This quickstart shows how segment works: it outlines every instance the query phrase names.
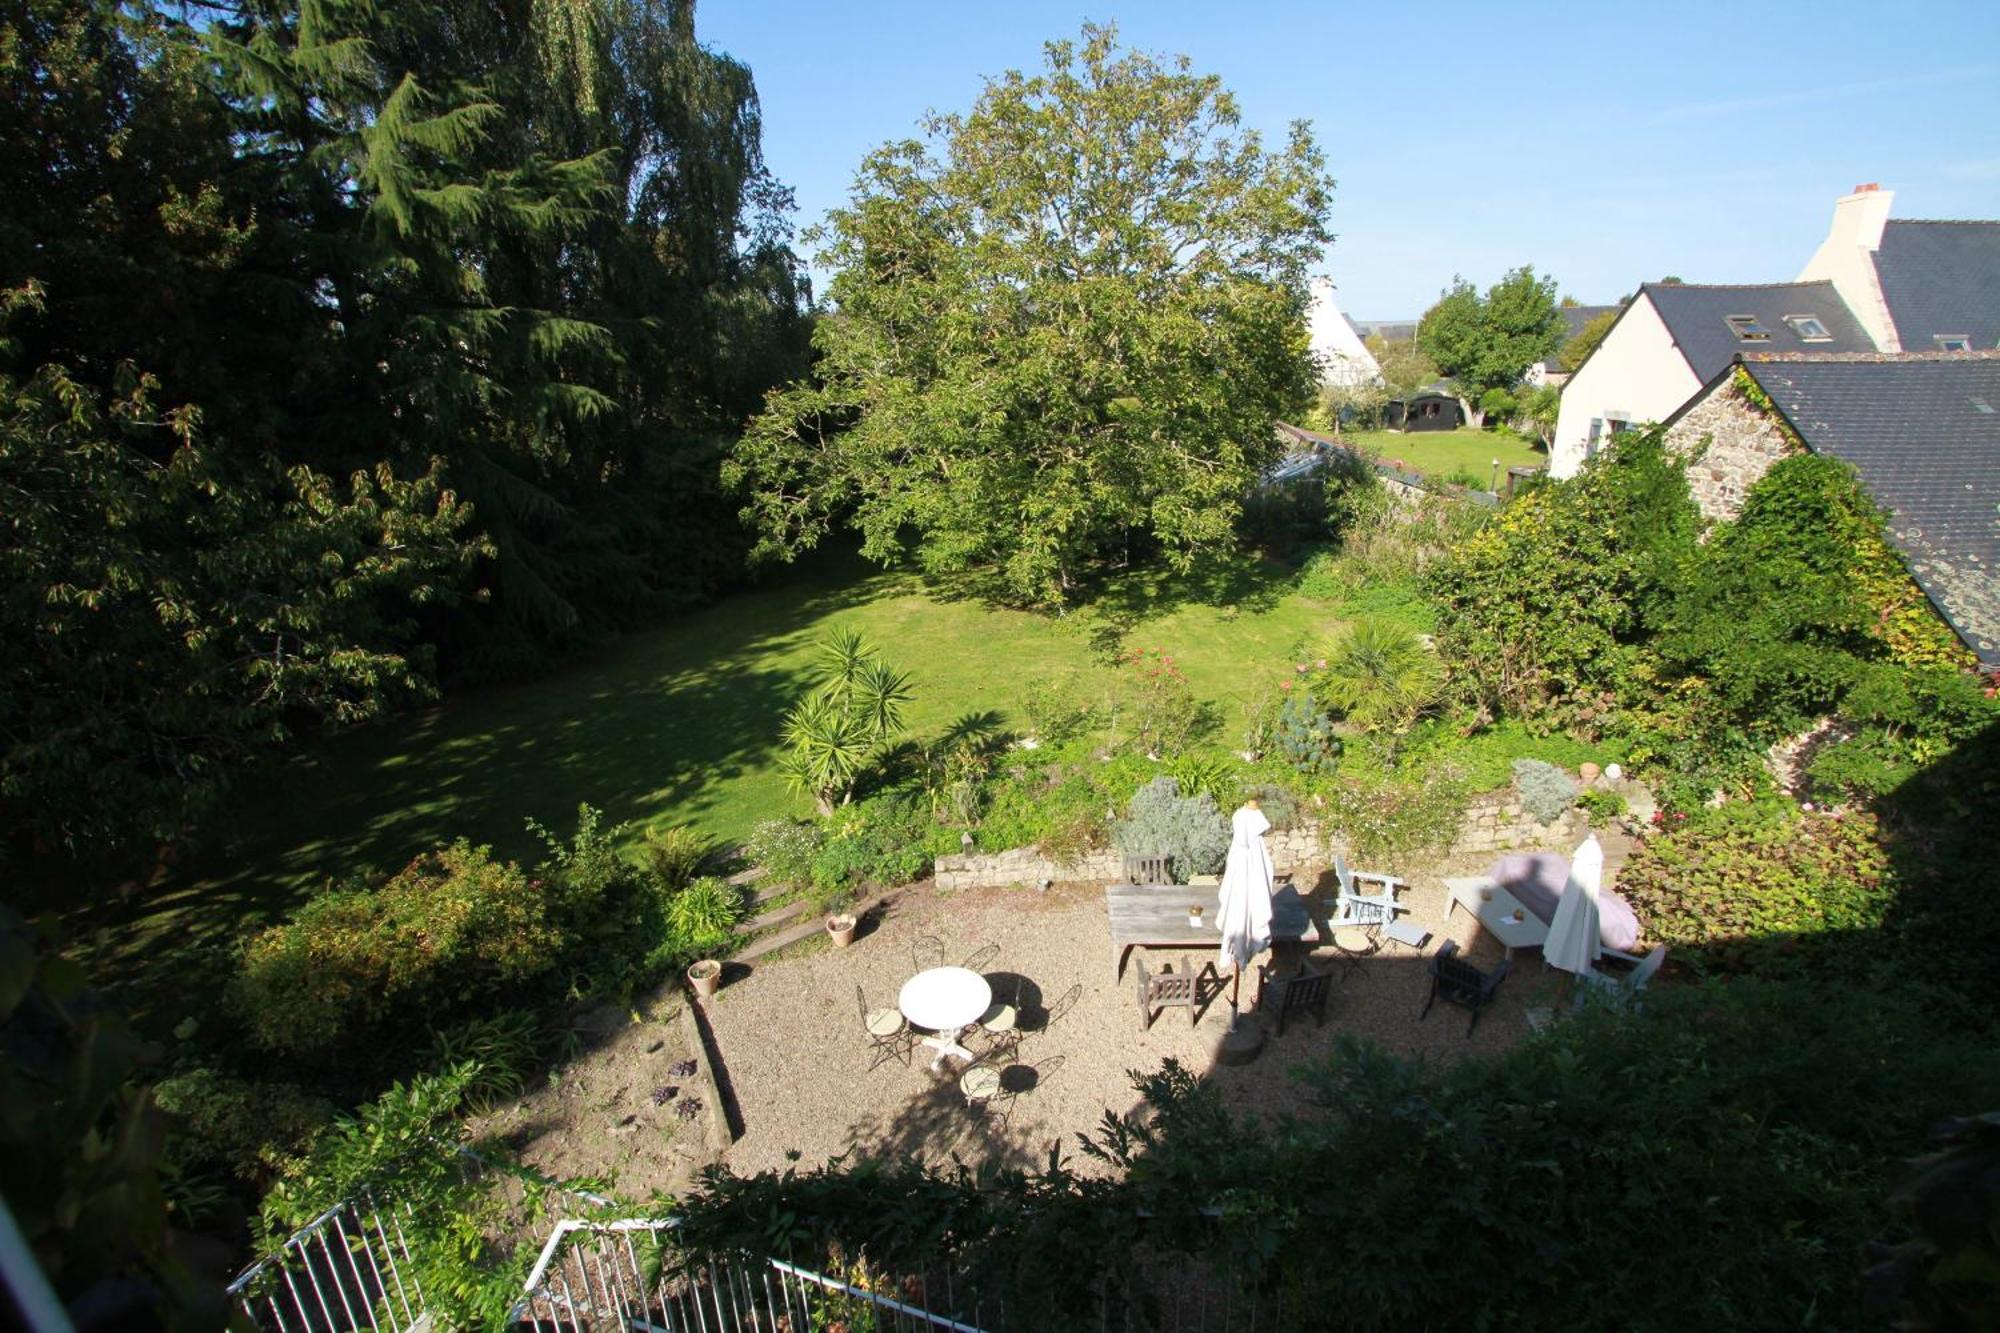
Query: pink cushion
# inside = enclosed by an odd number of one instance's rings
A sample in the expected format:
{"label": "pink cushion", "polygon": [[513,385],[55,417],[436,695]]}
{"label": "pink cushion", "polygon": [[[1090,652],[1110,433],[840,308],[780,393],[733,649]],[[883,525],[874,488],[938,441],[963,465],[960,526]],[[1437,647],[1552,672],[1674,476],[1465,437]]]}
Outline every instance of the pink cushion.
{"label": "pink cushion", "polygon": [[1623,897],[1613,892],[1601,892],[1599,896],[1600,922],[1600,939],[1604,945],[1623,951],[1631,951],[1639,941],[1639,926],[1633,909]]}

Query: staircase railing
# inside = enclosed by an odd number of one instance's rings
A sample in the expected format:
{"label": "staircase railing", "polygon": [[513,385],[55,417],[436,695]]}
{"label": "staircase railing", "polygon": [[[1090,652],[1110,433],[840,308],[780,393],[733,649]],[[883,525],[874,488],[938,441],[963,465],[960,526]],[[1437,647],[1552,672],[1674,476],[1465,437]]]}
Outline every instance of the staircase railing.
{"label": "staircase railing", "polygon": [[[687,1333],[798,1333],[839,1323],[881,1329],[982,1333],[977,1307],[960,1312],[956,1285],[949,1271],[938,1273],[944,1290],[931,1291],[932,1275],[838,1277],[777,1258],[704,1259],[692,1263],[677,1254],[671,1240],[680,1223],[670,1218],[600,1222],[564,1221],[556,1225],[525,1284],[511,1321],[543,1333],[577,1333],[610,1328]],[[931,1308],[934,1295],[943,1297],[943,1311]]]}

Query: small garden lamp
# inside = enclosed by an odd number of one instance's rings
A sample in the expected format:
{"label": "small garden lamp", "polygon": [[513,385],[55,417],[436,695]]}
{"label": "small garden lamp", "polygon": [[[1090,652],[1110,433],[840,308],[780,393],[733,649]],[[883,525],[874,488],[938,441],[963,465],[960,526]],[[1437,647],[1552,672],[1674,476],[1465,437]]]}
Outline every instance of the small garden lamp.
{"label": "small garden lamp", "polygon": [[1489,491],[1497,491],[1497,474],[1500,464],[1500,460],[1496,458],[1492,460],[1492,464],[1489,480]]}

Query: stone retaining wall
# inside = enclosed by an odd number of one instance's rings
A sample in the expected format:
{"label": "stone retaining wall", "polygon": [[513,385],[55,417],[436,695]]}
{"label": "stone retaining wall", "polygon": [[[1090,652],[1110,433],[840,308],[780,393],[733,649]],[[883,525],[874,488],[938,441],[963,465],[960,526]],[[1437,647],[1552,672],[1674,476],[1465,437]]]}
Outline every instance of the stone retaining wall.
{"label": "stone retaining wall", "polygon": [[[1107,882],[1119,878],[1124,872],[1123,856],[1111,849],[1096,851],[1074,863],[1060,863],[1042,855],[1037,848],[1027,847],[992,853],[946,855],[936,858],[935,881],[940,890],[959,890],[1006,886],[1035,887],[1046,881]],[[1526,813],[1510,789],[1474,799],[1467,809],[1461,831],[1448,851],[1454,856],[1525,849],[1569,850],[1582,840],[1589,827],[1583,811],[1572,808],[1553,824],[1543,825]],[[1331,850],[1323,844],[1318,824],[1308,819],[1292,830],[1274,831],[1267,840],[1277,872],[1316,872],[1330,861],[1330,850],[1352,851],[1338,844]],[[1636,784],[1623,784],[1629,800],[1634,799]]]}

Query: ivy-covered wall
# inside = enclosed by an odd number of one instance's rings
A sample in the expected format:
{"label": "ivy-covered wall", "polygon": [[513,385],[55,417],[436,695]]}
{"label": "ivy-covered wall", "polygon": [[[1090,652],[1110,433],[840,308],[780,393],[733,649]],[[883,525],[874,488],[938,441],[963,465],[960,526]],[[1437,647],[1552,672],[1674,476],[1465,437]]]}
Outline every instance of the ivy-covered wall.
{"label": "ivy-covered wall", "polygon": [[1710,389],[1665,433],[1668,449],[1688,459],[1687,480],[1691,494],[1704,517],[1715,521],[1736,519],[1749,489],[1780,459],[1802,448],[1780,421],[1753,400],[1762,395],[1740,370]]}

